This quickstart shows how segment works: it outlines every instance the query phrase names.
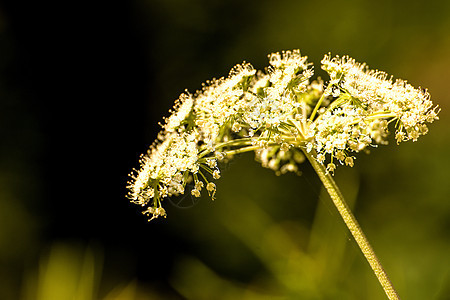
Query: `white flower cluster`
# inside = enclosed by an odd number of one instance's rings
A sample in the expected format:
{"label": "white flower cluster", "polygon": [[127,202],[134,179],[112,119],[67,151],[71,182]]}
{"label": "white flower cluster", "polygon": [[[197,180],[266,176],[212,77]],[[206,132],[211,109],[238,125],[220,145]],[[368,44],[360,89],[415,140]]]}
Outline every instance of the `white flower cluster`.
{"label": "white flower cluster", "polygon": [[211,146],[223,135],[225,131],[231,127],[235,132],[240,130],[238,116],[245,112],[246,103],[249,101],[248,97],[250,96],[246,91],[250,80],[256,72],[251,65],[246,63],[233,67],[228,78],[222,78],[213,80],[210,85],[204,86],[203,90],[196,95],[196,101],[194,109],[195,115],[195,123],[199,130],[205,143]]}
{"label": "white flower cluster", "polygon": [[343,58],[335,57],[331,59],[327,54],[322,61],[323,67],[330,75],[333,80],[338,81],[336,87],[363,105],[367,114],[382,113],[390,113],[401,123],[396,134],[403,137],[397,141],[416,140],[419,136],[427,132],[426,122],[432,123],[437,118],[437,114],[436,109],[432,109],[433,105],[429,94],[426,90],[416,89],[404,80],[398,79],[394,82],[390,79],[386,73],[379,71],[369,70],[365,64],[359,64],[354,60],[345,55]]}
{"label": "white flower cluster", "polygon": [[419,136],[428,133],[426,122],[430,123],[437,119],[437,107],[433,108],[433,104],[427,91],[420,89],[416,89],[405,81],[399,79],[394,82],[383,72],[369,69],[365,64],[358,63],[353,59],[347,56],[341,58],[337,56],[332,59],[330,55],[326,55],[322,61],[322,67],[331,77],[325,96],[332,97],[332,103],[327,107],[322,108],[323,113],[314,120],[311,127],[314,138],[308,149],[314,148],[317,152],[319,161],[323,162],[326,153],[331,155],[331,163],[327,166],[330,171],[334,170],[333,158],[337,158],[342,163],[353,166],[353,158],[348,156],[348,152],[358,152],[373,144],[387,144],[386,138],[388,133],[388,123],[396,121],[396,131],[395,135],[397,142],[411,140],[416,141]]}
{"label": "white flower cluster", "polygon": [[[142,206],[146,206],[150,200],[154,198],[158,200],[173,195],[183,194],[187,179],[188,172],[197,173],[199,169],[197,144],[198,138],[196,132],[194,131],[189,133],[169,132],[164,135],[161,143],[156,143],[151,146],[147,154],[141,157],[141,168],[137,174],[131,174],[133,181],[129,188],[130,190],[129,197],[133,202]],[[166,215],[159,202],[154,208],[153,217],[160,215]],[[163,210],[155,210],[160,207]]]}
{"label": "white flower cluster", "polygon": [[298,50],[269,54],[270,66],[266,73],[256,70],[246,62],[234,67],[227,78],[214,79],[193,95],[185,93],[177,100],[174,109],[162,125],[163,129],[147,154],[141,157],[141,169],[131,175],[129,198],[135,203],[147,207],[144,213],[154,218],[167,215],[160,204],[164,198],[185,193],[186,183],[193,181],[192,196],[200,197],[203,186],[214,200],[216,185],[210,180],[221,178],[217,162],[230,158],[235,154],[255,150],[257,160],[265,167],[272,169],[279,175],[289,171],[299,173],[298,165],[305,160],[305,155],[313,155],[317,161],[325,165],[328,172],[334,173],[336,162],[350,166],[355,165],[352,153],[362,151],[370,145],[387,143],[388,124],[395,121],[397,142],[416,139],[427,132],[427,124],[437,119],[438,110],[434,108],[428,93],[401,80],[393,81],[383,72],[369,70],[365,64],[360,64],[348,57],[333,57],[326,55],[322,61],[322,67],[331,77],[326,86],[320,78],[311,82],[313,70],[306,57],[300,55]]}
{"label": "white flower cluster", "polygon": [[193,107],[194,101],[192,95],[188,94],[181,94],[179,98],[175,102],[174,110],[169,112],[173,113],[169,118],[165,118],[165,125],[163,125],[165,132],[173,132],[177,130],[185,121],[191,113]]}

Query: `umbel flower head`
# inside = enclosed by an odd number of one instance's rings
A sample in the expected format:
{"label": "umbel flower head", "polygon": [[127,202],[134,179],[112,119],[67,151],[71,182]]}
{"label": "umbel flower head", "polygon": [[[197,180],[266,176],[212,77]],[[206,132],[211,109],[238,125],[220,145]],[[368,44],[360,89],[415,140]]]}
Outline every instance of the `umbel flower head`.
{"label": "umbel flower head", "polygon": [[[342,57],[326,54],[322,61],[322,69],[328,73],[330,78],[326,83],[320,79],[312,80],[313,68],[299,50],[269,54],[269,66],[265,72],[255,70],[250,64],[245,62],[234,67],[227,78],[214,79],[204,84],[202,89],[193,94],[183,93],[176,102],[170,116],[166,118],[157,139],[140,161],[140,169],[132,172],[128,187],[131,201],[147,208],[143,211],[152,219],[167,215],[161,204],[165,198],[189,192],[193,197],[200,197],[204,190],[214,199],[216,190],[215,180],[221,178],[217,162],[229,160],[237,153],[254,151],[257,159],[265,167],[272,169],[278,174],[289,172],[300,173],[299,166],[305,159],[305,153],[313,156],[332,175],[338,164],[354,166],[354,154],[374,145],[387,143],[388,127],[394,127],[396,143],[409,140],[416,141],[420,135],[426,134],[428,130],[427,124],[438,119],[438,108],[434,106],[427,91],[415,88],[403,80],[392,81],[385,72],[375,71],[347,56]],[[188,182],[193,188],[186,192]]]}

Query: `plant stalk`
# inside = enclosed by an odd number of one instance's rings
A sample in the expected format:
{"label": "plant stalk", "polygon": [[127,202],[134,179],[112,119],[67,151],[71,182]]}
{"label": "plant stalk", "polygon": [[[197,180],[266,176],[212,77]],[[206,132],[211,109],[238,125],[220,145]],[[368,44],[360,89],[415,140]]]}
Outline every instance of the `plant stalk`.
{"label": "plant stalk", "polygon": [[385,292],[389,300],[398,300],[400,299],[374,251],[353,214],[344,199],[339,189],[331,175],[327,173],[325,167],[316,160],[313,152],[309,153],[304,150],[304,153],[317,173],[329,194],[333,202],[361,250]]}

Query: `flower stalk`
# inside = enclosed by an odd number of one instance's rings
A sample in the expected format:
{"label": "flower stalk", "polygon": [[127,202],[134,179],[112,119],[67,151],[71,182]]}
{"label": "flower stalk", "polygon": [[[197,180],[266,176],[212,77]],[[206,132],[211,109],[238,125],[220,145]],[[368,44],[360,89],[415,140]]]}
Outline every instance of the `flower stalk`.
{"label": "flower stalk", "polygon": [[345,201],[343,196],[330,173],[328,173],[322,164],[318,163],[313,154],[304,151],[304,153],[318,175],[323,184],[340,214],[347,227],[351,233],[374,273],[385,292],[389,300],[396,300],[400,299],[387,274],[381,264],[368,240],[348,205]]}

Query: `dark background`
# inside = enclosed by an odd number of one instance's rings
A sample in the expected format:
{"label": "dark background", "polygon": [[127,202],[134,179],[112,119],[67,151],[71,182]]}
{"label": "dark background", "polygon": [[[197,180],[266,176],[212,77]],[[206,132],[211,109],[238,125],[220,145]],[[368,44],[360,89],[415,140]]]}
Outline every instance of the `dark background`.
{"label": "dark background", "polygon": [[373,275],[326,198],[320,202],[321,187],[314,173],[306,163],[301,177],[290,175],[278,177],[254,163],[252,155],[242,155],[224,169],[218,188],[217,200],[213,203],[205,197],[191,209],[181,209],[167,203],[168,219],[149,222],[125,199],[127,176],[157,135],[159,123],[185,88],[194,93],[208,78],[226,76],[232,66],[245,60],[262,70],[267,64],[267,53],[298,48],[315,64],[317,73],[323,76],[318,65],[324,53],[346,54],[430,90],[433,100],[442,107],[441,120],[430,126],[430,133],[415,143],[410,142],[397,147],[395,143],[358,157],[355,168],[338,170],[336,176],[351,202],[357,199],[356,214],[404,299],[449,299],[450,207],[449,203],[447,116],[450,40],[450,6],[446,1],[349,1],[345,2],[265,1],[139,0],[135,1],[37,2],[6,1],[0,7],[0,299],[62,299],[75,294],[81,299],[231,299],[260,299],[264,295],[298,299],[379,299],[384,296]]}

